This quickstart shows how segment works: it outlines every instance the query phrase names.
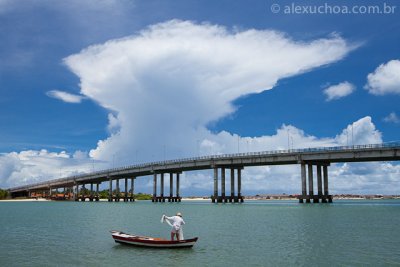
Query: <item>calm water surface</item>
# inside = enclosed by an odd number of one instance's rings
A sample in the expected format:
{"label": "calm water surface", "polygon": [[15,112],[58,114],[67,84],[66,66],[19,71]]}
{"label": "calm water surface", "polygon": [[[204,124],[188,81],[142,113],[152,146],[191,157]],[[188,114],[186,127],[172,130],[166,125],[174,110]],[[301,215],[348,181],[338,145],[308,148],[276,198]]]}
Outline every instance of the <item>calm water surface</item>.
{"label": "calm water surface", "polygon": [[[289,201],[248,201],[243,204],[212,204],[208,202],[154,203],[144,201],[132,203],[83,202],[0,202],[0,266],[158,266],[162,264],[166,266],[400,266],[400,200],[376,200],[374,201],[336,201],[332,204],[314,204],[304,205]],[[120,230],[131,233],[161,237],[169,237],[169,226],[160,223],[161,214],[173,215],[178,211],[182,211],[186,224],[184,231],[186,238],[198,236],[199,240],[192,249],[168,250],[139,248],[115,243],[108,230]]]}

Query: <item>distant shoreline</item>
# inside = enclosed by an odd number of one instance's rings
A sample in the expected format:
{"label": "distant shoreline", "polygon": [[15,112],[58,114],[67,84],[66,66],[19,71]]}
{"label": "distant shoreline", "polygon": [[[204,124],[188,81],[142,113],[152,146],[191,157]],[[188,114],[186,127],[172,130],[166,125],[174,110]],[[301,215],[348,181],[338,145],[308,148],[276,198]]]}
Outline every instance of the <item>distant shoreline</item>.
{"label": "distant shoreline", "polygon": [[35,199],[37,198],[28,198],[24,199],[6,199],[0,200],[0,202],[39,202],[52,201],[52,200],[41,198]]}
{"label": "distant shoreline", "polygon": [[[333,200],[383,200],[396,199],[400,199],[400,195],[333,195]],[[244,201],[273,201],[280,200],[289,201],[298,200],[296,196],[280,195],[274,195],[272,196],[246,196]],[[53,200],[42,198],[21,198],[17,199],[6,199],[0,200],[0,202],[35,202],[56,201],[60,201],[60,200]],[[187,202],[194,201],[209,201],[212,199],[209,197],[183,197],[182,200],[184,202],[189,201]],[[103,202],[107,202],[109,199],[100,199],[99,201]],[[151,201],[149,200],[135,200],[138,201]],[[62,201],[66,200],[61,200]],[[71,201],[73,200],[68,200]]]}

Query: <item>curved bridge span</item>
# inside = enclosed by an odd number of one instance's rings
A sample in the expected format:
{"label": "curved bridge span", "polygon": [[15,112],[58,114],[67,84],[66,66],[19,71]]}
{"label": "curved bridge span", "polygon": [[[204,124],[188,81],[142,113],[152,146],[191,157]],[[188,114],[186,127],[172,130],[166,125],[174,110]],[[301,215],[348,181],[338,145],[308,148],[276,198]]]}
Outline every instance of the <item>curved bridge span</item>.
{"label": "curved bridge span", "polygon": [[[328,178],[328,168],[331,163],[349,162],[395,161],[400,160],[400,142],[392,142],[390,143],[350,146],[313,148],[244,153],[209,156],[147,163],[111,169],[46,181],[7,189],[12,197],[25,196],[30,196],[40,191],[42,196],[50,197],[54,189],[64,188],[64,194],[69,190],[75,200],[84,200],[88,198],[91,201],[99,199],[99,183],[109,182],[109,201],[116,200],[133,201],[134,183],[135,179],[142,176],[153,176],[153,202],[180,201],[179,176],[182,172],[210,169],[214,169],[214,188],[212,202],[244,202],[241,193],[241,170],[245,167],[275,165],[299,164],[301,173],[301,193],[298,197],[300,202],[331,202],[333,198],[329,195]],[[226,169],[230,170],[230,176],[231,182],[230,195],[226,195],[225,186]],[[170,187],[169,195],[164,194],[164,177],[169,173]],[[90,185],[89,196],[80,194],[79,186]],[[119,192],[119,182],[122,178],[125,182],[125,192]],[[317,191],[314,195],[314,169],[316,170]],[[157,195],[157,181],[160,181],[160,191]],[[114,193],[113,189],[113,180],[117,186]],[[128,180],[130,180],[130,192],[128,192]],[[173,193],[174,181],[175,179],[175,196]],[[93,190],[93,185],[96,185],[96,190]]]}

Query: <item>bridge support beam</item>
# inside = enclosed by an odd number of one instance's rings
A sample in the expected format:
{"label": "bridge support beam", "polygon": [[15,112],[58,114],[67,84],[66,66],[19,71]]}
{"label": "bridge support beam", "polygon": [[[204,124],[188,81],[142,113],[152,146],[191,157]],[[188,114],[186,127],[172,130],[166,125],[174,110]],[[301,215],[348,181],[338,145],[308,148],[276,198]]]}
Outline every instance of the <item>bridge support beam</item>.
{"label": "bridge support beam", "polygon": [[225,168],[221,168],[221,197],[222,197],[221,201],[226,202],[227,202],[226,196],[225,193]]}
{"label": "bridge support beam", "polygon": [[94,200],[94,196],[93,192],[94,194],[93,189],[93,181],[90,185],[90,188],[89,201],[93,201]]}
{"label": "bridge support beam", "polygon": [[160,176],[160,198],[156,199],[159,200],[161,202],[165,202],[164,193],[164,173],[161,173]]}
{"label": "bridge support beam", "polygon": [[113,201],[113,195],[112,182],[112,178],[110,177],[108,177],[109,181],[109,196],[108,201],[111,202]]}
{"label": "bridge support beam", "polygon": [[170,180],[170,192],[168,202],[172,202],[173,192],[173,173],[171,173],[169,174]]}
{"label": "bridge support beam", "polygon": [[81,190],[81,201],[85,201],[86,200],[86,196],[85,195],[86,189],[85,184],[83,184]]}
{"label": "bridge support beam", "polygon": [[214,193],[212,198],[212,202],[214,203],[218,201],[218,168],[214,168]]}
{"label": "bridge support beam", "polygon": [[231,168],[230,172],[231,180],[231,193],[230,197],[229,202],[233,202],[234,201],[235,191],[235,181],[234,183],[235,179],[234,168]]}
{"label": "bridge support beam", "polygon": [[80,193],[79,188],[79,184],[77,183],[75,183],[75,190],[74,199],[75,201],[79,201],[80,195],[79,195]]}
{"label": "bridge support beam", "polygon": [[[328,192],[328,169],[329,163],[321,162],[311,162],[309,163],[301,162],[301,172],[302,190],[302,194],[298,198],[300,203],[304,203],[304,199],[306,203],[311,203],[311,201],[318,204],[321,200],[322,203],[332,202],[332,196]],[[317,182],[318,194],[314,195],[314,184],[313,165],[317,165]],[[307,179],[306,164],[308,164],[308,193],[307,190]],[[323,167],[323,175],[324,179],[322,183],[322,174],[321,170]],[[324,195],[322,192],[322,184],[324,185]]]}
{"label": "bridge support beam", "polygon": [[[225,172],[226,168],[225,167],[221,167],[221,195],[219,195],[218,188],[218,176],[219,168],[215,166],[214,171],[214,194],[212,197],[212,201],[213,203],[230,202],[244,202],[243,198],[241,194],[241,171],[243,167],[230,168],[231,178],[231,187],[230,196],[227,196],[226,191],[226,183],[225,185],[226,180],[225,178],[226,174]],[[237,170],[237,180],[238,192],[236,196],[235,194],[235,170]]]}
{"label": "bridge support beam", "polygon": [[322,187],[322,180],[321,169],[321,165],[317,165],[317,182],[318,194],[317,198],[323,202]]}
{"label": "bridge support beam", "polygon": [[131,188],[130,192],[131,190],[130,201],[133,202],[134,202],[135,198],[134,200],[134,182],[135,178],[131,178]]}
{"label": "bridge support beam", "polygon": [[152,202],[156,202],[157,200],[157,175],[158,174],[154,173],[153,182],[153,195]]}
{"label": "bridge support beam", "polygon": [[241,170],[243,169],[239,168],[237,169],[238,175],[238,201],[243,203],[244,200],[241,194]]}
{"label": "bridge support beam", "polygon": [[115,201],[118,202],[120,201],[120,193],[119,180],[121,179],[116,179],[116,194]]}
{"label": "bridge support beam", "polygon": [[327,166],[323,166],[323,170],[324,184],[324,196],[325,202],[328,201],[326,202],[332,203],[332,197],[333,196],[329,195],[328,186],[328,170]]}
{"label": "bridge support beam", "polygon": [[98,201],[99,201],[99,183],[96,183],[96,191],[95,200]]}
{"label": "bridge support beam", "polygon": [[124,202],[128,202],[128,180],[129,179],[125,178],[125,187],[124,198]]}
{"label": "bridge support beam", "polygon": [[309,203],[310,203],[313,198],[314,200],[313,183],[313,166],[312,164],[308,164],[308,177],[309,193],[309,198],[307,198],[306,202]]}
{"label": "bridge support beam", "polygon": [[306,185],[307,187],[306,180],[306,168],[304,163],[301,163],[301,172],[302,188],[302,194],[299,200],[300,203],[304,203],[304,199],[307,194],[307,192]]}
{"label": "bridge support beam", "polygon": [[180,173],[176,173],[176,196],[178,200],[178,202],[181,202],[180,191]]}
{"label": "bridge support beam", "polygon": [[[170,183],[169,190],[169,196],[165,196],[164,191],[164,179],[165,173],[160,173],[160,194],[161,195],[157,196],[157,174],[154,174],[154,182],[153,193],[152,202],[166,202],[167,199],[169,203],[170,202],[181,202],[181,199],[179,189],[179,178],[180,172],[176,172],[178,173],[169,173],[169,178]],[[173,184],[174,178],[174,174],[176,174],[176,196],[174,196],[174,189],[173,191],[174,186]]]}

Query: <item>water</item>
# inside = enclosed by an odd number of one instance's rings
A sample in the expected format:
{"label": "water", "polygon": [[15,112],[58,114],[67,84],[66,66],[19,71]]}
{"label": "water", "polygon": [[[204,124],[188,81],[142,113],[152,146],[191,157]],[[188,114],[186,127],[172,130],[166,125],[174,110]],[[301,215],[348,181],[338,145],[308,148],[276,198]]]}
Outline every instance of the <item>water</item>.
{"label": "water", "polygon": [[[336,201],[332,204],[307,205],[289,201],[248,201],[243,204],[212,204],[208,202],[154,203],[144,201],[135,203],[81,202],[0,202],[0,266],[157,266],[161,265],[168,266],[331,266],[400,266],[400,200],[383,200],[365,201]],[[160,223],[161,214],[173,215],[178,211],[182,211],[186,224],[184,230],[186,238],[198,236],[200,241],[191,249],[165,250],[140,248],[117,244],[112,240],[109,230],[121,230],[125,232],[169,238],[169,226]]]}

